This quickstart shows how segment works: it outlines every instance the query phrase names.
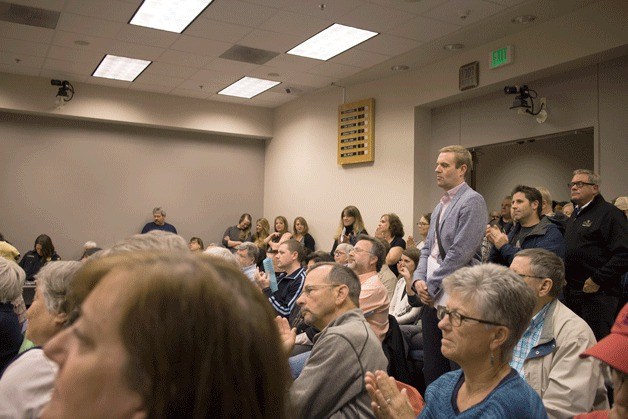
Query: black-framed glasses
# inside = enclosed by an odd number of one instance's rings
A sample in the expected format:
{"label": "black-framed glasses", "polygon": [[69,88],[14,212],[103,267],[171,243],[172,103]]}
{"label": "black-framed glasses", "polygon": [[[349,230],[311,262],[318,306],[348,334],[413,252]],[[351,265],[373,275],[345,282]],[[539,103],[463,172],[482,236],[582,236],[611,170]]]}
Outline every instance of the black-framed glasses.
{"label": "black-framed glasses", "polygon": [[479,319],[463,315],[455,311],[450,311],[444,306],[437,306],[437,316],[438,320],[442,320],[448,314],[450,323],[455,327],[460,327],[464,320],[471,320],[476,321],[483,324],[487,324],[497,326],[504,326],[501,324],[481,319]]}
{"label": "black-framed glasses", "polygon": [[575,186],[579,189],[586,185],[591,186],[595,185],[594,183],[584,182],[570,182],[566,185],[571,189],[574,185]]}

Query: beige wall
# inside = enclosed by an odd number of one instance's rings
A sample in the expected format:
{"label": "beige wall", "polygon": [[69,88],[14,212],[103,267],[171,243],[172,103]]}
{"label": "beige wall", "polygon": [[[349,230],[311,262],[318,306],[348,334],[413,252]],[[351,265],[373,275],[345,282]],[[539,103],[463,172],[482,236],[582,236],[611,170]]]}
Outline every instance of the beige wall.
{"label": "beige wall", "polygon": [[146,222],[151,221],[152,208],[159,205],[167,210],[167,221],[175,225],[182,237],[200,236],[207,244],[211,241],[220,241],[227,226],[236,224],[241,213],[250,212],[255,218],[261,215],[263,204],[264,164],[264,141],[204,134],[190,133],[5,113],[0,113],[0,165],[3,175],[0,179],[0,230],[23,254],[32,247],[36,236],[42,233],[49,234],[63,259],[75,259],[80,256],[83,243],[92,239],[102,246],[108,246],[127,236],[140,231]]}
{"label": "beige wall", "polygon": [[[308,220],[316,232],[316,238],[329,247],[338,224],[340,209],[349,204],[357,205],[362,212],[369,230],[373,230],[380,215],[392,211],[397,213],[408,228],[418,220],[417,216],[432,209],[441,193],[436,186],[431,173],[438,149],[449,144],[477,145],[529,137],[529,129],[524,121],[517,120],[517,126],[507,135],[499,132],[502,128],[494,128],[492,116],[476,112],[475,107],[494,106],[507,111],[511,100],[502,94],[504,84],[528,81],[562,73],[602,60],[608,51],[622,49],[624,55],[628,37],[624,19],[628,6],[624,1],[599,1],[556,20],[537,25],[516,34],[409,73],[348,87],[346,93],[346,102],[372,97],[376,100],[375,163],[371,165],[343,168],[336,165],[336,112],[342,96],[339,88],[331,87],[283,106],[275,111],[274,134],[266,153],[265,214],[273,215],[283,211],[290,216],[306,211],[312,214]],[[600,124],[626,108],[626,95],[604,98],[605,94],[582,95],[574,102],[563,97],[563,90],[557,85],[557,95],[550,98],[550,109],[581,109],[587,116],[587,121],[567,118],[576,126],[592,126],[597,114],[597,100],[608,100],[610,109],[600,106]],[[458,92],[458,70],[460,66],[476,60],[480,62],[480,87],[463,93]],[[515,48],[515,63],[490,72],[486,65],[490,50],[512,44]],[[619,129],[609,130],[599,143],[612,149],[621,149],[625,138]],[[293,173],[299,173],[292,160],[307,158],[314,173],[289,177],[281,169],[290,167]],[[561,114],[555,111],[551,117],[553,122],[532,129],[548,132],[564,131],[569,124],[561,122]],[[453,110],[442,124],[431,119],[431,110],[449,104]],[[602,153],[598,169],[615,177],[619,171],[625,174],[626,164],[607,166]],[[457,103],[483,96],[480,102],[461,108]],[[597,76],[586,71],[582,76],[588,87]],[[608,72],[625,74],[626,66],[611,66]],[[578,87],[578,72],[567,84],[572,88]]]}

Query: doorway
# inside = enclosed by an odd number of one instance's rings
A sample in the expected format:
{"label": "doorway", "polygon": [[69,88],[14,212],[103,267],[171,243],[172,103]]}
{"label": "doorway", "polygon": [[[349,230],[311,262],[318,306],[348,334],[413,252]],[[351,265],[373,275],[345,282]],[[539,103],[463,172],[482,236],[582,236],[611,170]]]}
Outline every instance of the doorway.
{"label": "doorway", "polygon": [[504,197],[510,194],[514,187],[521,184],[534,187],[543,186],[549,190],[554,201],[568,201],[570,197],[567,183],[571,180],[573,169],[594,169],[594,131],[592,127],[538,137],[521,139],[514,141],[471,148],[474,161],[474,170],[471,183],[475,190],[484,196],[489,210],[498,210]]}

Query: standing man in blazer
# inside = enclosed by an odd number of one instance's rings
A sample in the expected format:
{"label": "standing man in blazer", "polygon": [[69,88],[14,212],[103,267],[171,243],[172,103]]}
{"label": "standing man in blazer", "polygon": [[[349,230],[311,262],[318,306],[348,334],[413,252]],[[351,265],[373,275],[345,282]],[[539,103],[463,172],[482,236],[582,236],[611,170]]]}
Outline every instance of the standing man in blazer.
{"label": "standing man in blazer", "polygon": [[488,220],[488,211],[484,198],[465,183],[465,175],[472,167],[472,157],[468,150],[458,145],[446,146],[440,150],[435,170],[437,185],[446,192],[432,213],[432,222],[422,251],[418,267],[415,272],[413,287],[418,295],[408,297],[412,305],[424,305],[422,317],[422,328],[424,348],[424,369],[425,385],[429,384],[454,367],[441,353],[441,345],[442,333],[438,326],[436,307],[447,304],[447,297],[442,288],[442,280],[460,268],[480,263],[480,248]]}

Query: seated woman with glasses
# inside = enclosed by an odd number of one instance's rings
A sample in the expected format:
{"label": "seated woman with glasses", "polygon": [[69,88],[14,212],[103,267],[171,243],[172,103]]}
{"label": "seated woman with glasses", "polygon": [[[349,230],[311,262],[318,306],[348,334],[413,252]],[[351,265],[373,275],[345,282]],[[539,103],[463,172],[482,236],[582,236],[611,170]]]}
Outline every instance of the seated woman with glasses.
{"label": "seated woman with glasses", "polygon": [[[448,297],[447,306],[438,306],[439,327],[443,333],[441,352],[449,359],[460,365],[461,369],[444,374],[427,388],[424,407],[419,418],[477,418],[481,417],[502,418],[543,418],[547,417],[542,401],[535,391],[509,365],[513,350],[531,320],[535,298],[530,288],[507,268],[491,264],[459,269],[443,281],[444,289]],[[374,373],[367,373],[366,382],[367,389],[372,399],[372,408],[377,417],[412,418],[414,413],[406,396],[398,391],[394,381],[381,370]]]}

